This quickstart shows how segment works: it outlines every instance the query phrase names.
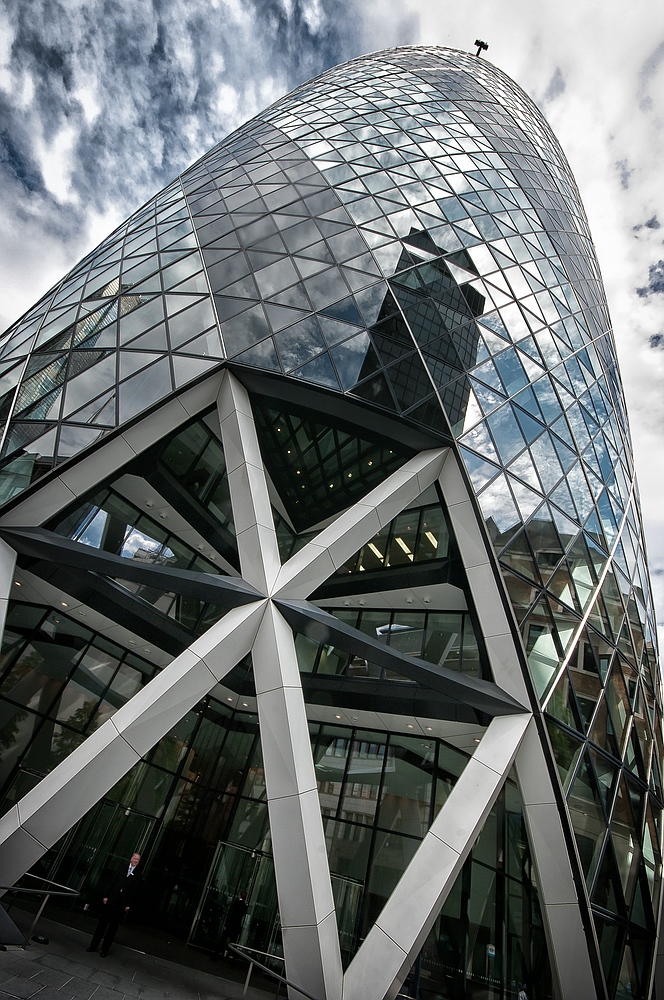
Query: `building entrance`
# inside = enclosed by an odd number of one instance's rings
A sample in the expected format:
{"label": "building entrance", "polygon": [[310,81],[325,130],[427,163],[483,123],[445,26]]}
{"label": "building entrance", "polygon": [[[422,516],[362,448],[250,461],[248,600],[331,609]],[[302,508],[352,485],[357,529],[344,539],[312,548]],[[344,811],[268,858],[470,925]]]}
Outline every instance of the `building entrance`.
{"label": "building entrance", "polygon": [[240,943],[274,954],[281,954],[281,934],[279,925],[275,878],[272,855],[260,850],[253,850],[220,841],[216,849],[189,935],[188,944],[213,951],[217,948],[229,908],[233,900],[242,890],[247,893],[248,913],[239,939]]}
{"label": "building entrance", "polygon": [[[217,948],[231,902],[242,890],[247,893],[248,912],[238,943],[276,955],[282,955],[281,936],[273,859],[270,853],[219,841],[191,928],[188,944],[213,951]],[[337,914],[342,951],[352,955],[356,923],[363,889],[362,883],[332,874],[332,885]]]}
{"label": "building entrance", "polygon": [[50,877],[81,892],[86,903],[100,896],[110,871],[114,871],[136,851],[142,852],[148,840],[155,822],[155,818],[138,811],[107,800],[102,800],[72,831],[71,835],[65,840],[51,868]]}

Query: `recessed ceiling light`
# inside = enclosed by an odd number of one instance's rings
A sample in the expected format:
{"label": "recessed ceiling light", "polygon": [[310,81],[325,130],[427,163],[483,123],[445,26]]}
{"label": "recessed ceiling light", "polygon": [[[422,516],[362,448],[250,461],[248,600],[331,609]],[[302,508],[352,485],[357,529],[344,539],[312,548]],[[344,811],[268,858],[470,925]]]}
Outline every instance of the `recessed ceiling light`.
{"label": "recessed ceiling light", "polygon": [[20,587],[22,586],[22,583],[18,581],[15,581],[15,586]]}
{"label": "recessed ceiling light", "polygon": [[337,714],[333,717],[335,717],[335,719],[339,720],[343,717],[341,715]]}
{"label": "recessed ceiling light", "polygon": [[66,607],[65,608],[69,606],[67,602],[61,601],[60,603],[62,607]]}

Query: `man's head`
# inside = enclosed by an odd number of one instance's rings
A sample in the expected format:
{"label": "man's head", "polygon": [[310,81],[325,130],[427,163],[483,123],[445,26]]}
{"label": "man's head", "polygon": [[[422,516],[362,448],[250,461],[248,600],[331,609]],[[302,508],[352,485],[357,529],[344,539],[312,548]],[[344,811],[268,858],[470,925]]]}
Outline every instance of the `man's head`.
{"label": "man's head", "polygon": [[132,867],[136,867],[140,861],[141,857],[140,853],[134,852],[130,860],[130,864]]}

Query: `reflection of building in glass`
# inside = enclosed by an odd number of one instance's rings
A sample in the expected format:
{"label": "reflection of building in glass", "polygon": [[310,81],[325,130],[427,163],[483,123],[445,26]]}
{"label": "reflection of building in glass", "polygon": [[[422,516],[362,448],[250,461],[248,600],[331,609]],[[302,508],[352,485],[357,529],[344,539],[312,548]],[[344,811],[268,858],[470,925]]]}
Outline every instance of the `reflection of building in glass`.
{"label": "reflection of building in glass", "polygon": [[151,903],[135,919],[213,950],[231,898],[244,887],[250,906],[241,941],[266,952],[283,949],[288,977],[310,994],[331,1000],[391,997],[408,975],[423,997],[514,996],[523,983],[530,998],[647,997],[652,983],[661,880],[661,697],[653,614],[626,418],[605,302],[587,225],[568,166],[546,123],[520,89],[487,62],[450,50],[412,48],[357,59],[296,90],[221,143],[108,237],[0,340],[0,482],[5,624],[0,664],[0,874],[6,883],[30,868],[93,895],[113,859],[141,847]]}

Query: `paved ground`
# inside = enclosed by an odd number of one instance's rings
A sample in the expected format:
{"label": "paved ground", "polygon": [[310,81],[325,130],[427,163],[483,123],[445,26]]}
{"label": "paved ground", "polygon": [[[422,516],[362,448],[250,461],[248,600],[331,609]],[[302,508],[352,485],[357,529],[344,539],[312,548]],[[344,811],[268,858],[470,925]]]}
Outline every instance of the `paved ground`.
{"label": "paved ground", "polygon": [[[182,965],[132,949],[116,941],[107,957],[103,959],[97,954],[86,952],[90,934],[43,918],[39,921],[38,933],[49,938],[49,945],[32,944],[24,951],[15,947],[0,953],[0,1000],[29,1000],[34,997],[38,1000],[234,1000],[242,995],[243,983],[224,977],[224,969],[217,970],[207,958],[207,963],[214,968],[214,972]],[[271,1000],[276,994],[276,983],[271,993],[250,987],[247,1000]],[[241,980],[247,966],[230,973]]]}

